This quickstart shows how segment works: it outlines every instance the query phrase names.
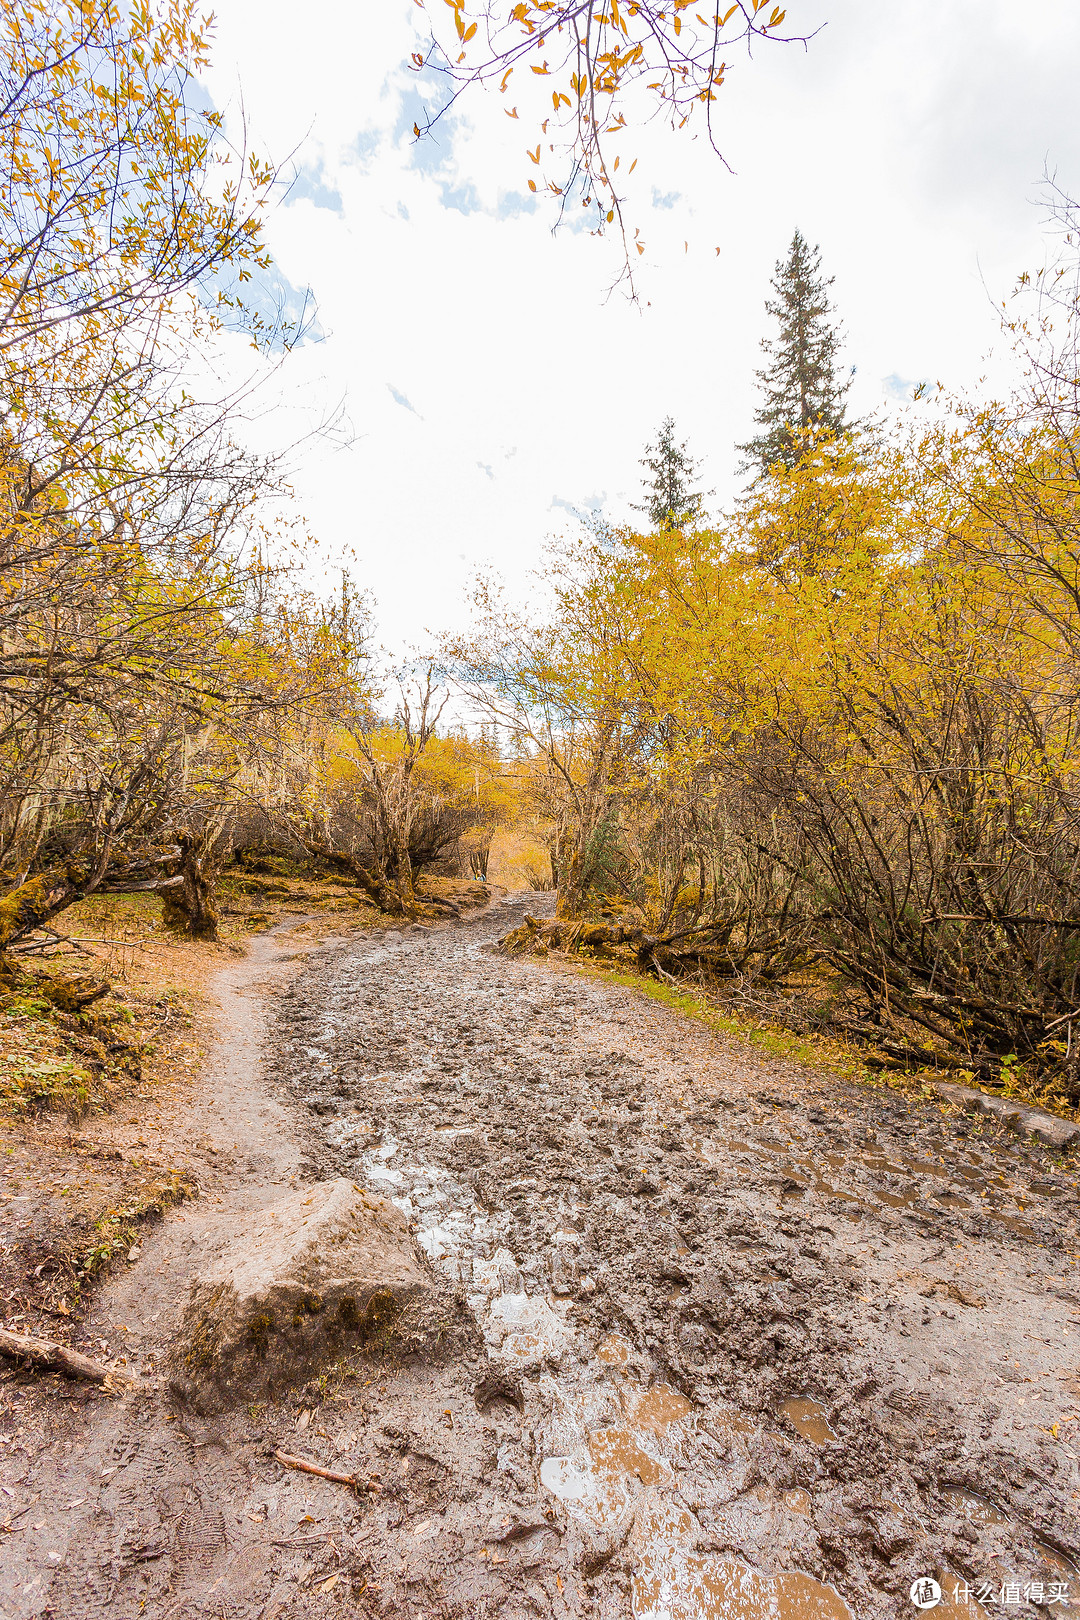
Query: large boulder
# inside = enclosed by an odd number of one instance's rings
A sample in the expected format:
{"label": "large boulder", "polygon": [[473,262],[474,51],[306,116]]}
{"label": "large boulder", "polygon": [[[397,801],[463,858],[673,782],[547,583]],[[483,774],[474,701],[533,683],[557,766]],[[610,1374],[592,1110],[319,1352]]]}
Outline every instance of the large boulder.
{"label": "large boulder", "polygon": [[315,1185],[260,1213],[202,1275],[194,1277],[173,1360],[172,1388],[187,1404],[203,1414],[284,1393],[351,1348],[372,1345],[387,1334],[405,1307],[432,1288],[401,1213],[390,1203],[341,1178]]}

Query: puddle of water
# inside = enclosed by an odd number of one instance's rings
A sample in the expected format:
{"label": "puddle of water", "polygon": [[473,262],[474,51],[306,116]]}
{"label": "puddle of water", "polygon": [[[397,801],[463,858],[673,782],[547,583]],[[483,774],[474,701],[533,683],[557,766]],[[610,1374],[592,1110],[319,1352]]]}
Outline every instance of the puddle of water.
{"label": "puddle of water", "polygon": [[970,1200],[959,1194],[948,1192],[940,1192],[932,1195],[934,1202],[950,1208],[963,1209],[970,1209],[972,1205]]}
{"label": "puddle of water", "polygon": [[1066,1583],[1068,1603],[1070,1607],[1080,1604],[1080,1571],[1067,1556],[1045,1542],[1035,1540],[1035,1553],[1051,1580]]}
{"label": "puddle of water", "polygon": [[1057,1573],[1067,1577],[1075,1579],[1080,1573],[1070,1559],[1055,1548],[1046,1543],[1037,1540],[1035,1544],[1035,1551],[1041,1560]]}
{"label": "puddle of water", "polygon": [[621,1428],[610,1428],[596,1431],[588,1436],[587,1442],[594,1469],[602,1478],[619,1480],[624,1474],[636,1478],[644,1485],[671,1484],[674,1476],[667,1466],[642,1448],[632,1431]]}
{"label": "puddle of water", "polygon": [[886,1191],[882,1189],[874,1188],[871,1193],[875,1200],[888,1206],[903,1209],[909,1208],[918,1200],[919,1194],[917,1189],[905,1194],[898,1194]]}
{"label": "puddle of water", "polygon": [[945,1499],[975,1522],[990,1526],[1003,1526],[1009,1523],[1009,1517],[1004,1513],[988,1498],[979,1493],[961,1488],[954,1488],[942,1492]]}
{"label": "puddle of water", "polygon": [[808,1576],[792,1571],[769,1577],[745,1564],[713,1557],[664,1555],[644,1559],[633,1581],[631,1610],[636,1620],[852,1620],[851,1612],[837,1591]]}
{"label": "puddle of water", "polygon": [[628,1364],[630,1356],[630,1345],[621,1335],[614,1333],[599,1342],[596,1351],[597,1360],[606,1365],[624,1367]]}
{"label": "puddle of water", "polygon": [[[562,1430],[574,1454],[544,1457],[540,1467],[540,1483],[561,1501],[569,1516],[597,1529],[627,1522],[645,1490],[651,1497],[654,1487],[670,1489],[674,1479],[672,1471],[658,1454],[660,1438],[691,1411],[691,1403],[668,1385],[658,1384],[640,1394],[625,1425],[599,1427],[583,1437],[579,1428],[575,1437],[573,1425]],[[686,1514],[687,1527],[694,1532],[698,1529],[691,1516]]]}
{"label": "puddle of water", "polygon": [[692,1409],[692,1403],[683,1395],[663,1382],[651,1387],[637,1404],[633,1412],[632,1420],[635,1427],[657,1436],[663,1435],[674,1424],[686,1417]]}
{"label": "puddle of water", "polygon": [[491,1302],[489,1320],[482,1325],[488,1345],[498,1346],[503,1362],[531,1365],[544,1361],[556,1363],[560,1360],[572,1335],[551,1305],[542,1297],[516,1293],[500,1295]]}
{"label": "puddle of water", "polygon": [[894,1163],[883,1156],[866,1154],[856,1156],[856,1161],[871,1170],[901,1175],[905,1174],[903,1166]]}
{"label": "puddle of water", "polygon": [[849,1193],[832,1185],[819,1177],[816,1181],[814,1190],[821,1195],[851,1203],[859,1202],[857,1195]]}
{"label": "puddle of water", "polygon": [[781,1402],[780,1412],[788,1418],[799,1434],[816,1445],[823,1446],[838,1438],[827,1421],[826,1409],[820,1401],[810,1397],[790,1397]]}
{"label": "puddle of water", "polygon": [[904,1166],[920,1174],[933,1176],[939,1179],[949,1179],[949,1172],[944,1166],[898,1153],[897,1157]]}
{"label": "puddle of water", "polygon": [[809,1493],[801,1488],[794,1488],[783,1492],[783,1500],[789,1511],[796,1513],[802,1516],[809,1516],[811,1509],[812,1501]]}
{"label": "puddle of water", "polygon": [[627,1517],[632,1507],[631,1494],[621,1478],[600,1476],[591,1468],[582,1467],[569,1457],[548,1457],[541,1462],[539,1474],[541,1484],[562,1502],[570,1516],[595,1528],[617,1525]]}

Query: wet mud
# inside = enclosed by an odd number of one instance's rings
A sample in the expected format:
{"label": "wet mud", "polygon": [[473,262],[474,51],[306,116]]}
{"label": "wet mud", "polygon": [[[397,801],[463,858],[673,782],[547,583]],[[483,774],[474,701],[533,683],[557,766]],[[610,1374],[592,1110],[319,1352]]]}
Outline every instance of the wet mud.
{"label": "wet mud", "polygon": [[[222,1614],[272,1620],[332,1612],[399,1617],[639,1616],[639,1620],[867,1620],[918,1613],[910,1589],[921,1578],[943,1586],[942,1616],[1061,1614],[1079,1588],[1077,1169],[1043,1149],[887,1090],[858,1088],[722,1040],[644,997],[558,964],[507,960],[490,948],[527,905],[513,898],[462,926],[389,932],[317,951],[272,995],[262,1067],[308,1176],[346,1173],[403,1209],[449,1304],[418,1346],[400,1345],[311,1385],[293,1400],[202,1424],[172,1407],[160,1388],[106,1415],[100,1405],[58,1415],[17,1485],[76,1504],[50,1513],[0,1600],[14,1616]],[[380,1483],[370,1496],[280,1467],[277,1448]]]}

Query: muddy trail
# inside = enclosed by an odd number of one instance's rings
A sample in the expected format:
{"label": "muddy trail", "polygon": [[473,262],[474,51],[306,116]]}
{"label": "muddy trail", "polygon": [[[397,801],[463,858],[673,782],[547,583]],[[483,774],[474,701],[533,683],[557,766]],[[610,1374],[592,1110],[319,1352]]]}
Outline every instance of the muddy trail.
{"label": "muddy trail", "polygon": [[[511,897],[470,922],[339,941],[288,967],[271,953],[237,968],[224,1004],[225,1036],[191,1129],[208,1133],[202,1200],[164,1221],[132,1268],[101,1291],[87,1336],[129,1333],[147,1384],[118,1403],[78,1389],[45,1399],[25,1377],[3,1386],[5,1508],[0,1613],[14,1619],[204,1615],[267,1620],[340,1613],[414,1620],[590,1616],[672,1620],[864,1620],[918,1614],[912,1583],[940,1583],[939,1615],[1063,1613],[1080,1601],[1077,1173],[1074,1166],[985,1122],[771,1059],[564,963],[506,960],[491,947],[538,897]],[[166,1358],[192,1267],[255,1211],[303,1182],[342,1173],[398,1203],[441,1285],[426,1323],[281,1402],[202,1421],[177,1408],[153,1370]],[[275,1448],[378,1481],[370,1495],[280,1467]]]}

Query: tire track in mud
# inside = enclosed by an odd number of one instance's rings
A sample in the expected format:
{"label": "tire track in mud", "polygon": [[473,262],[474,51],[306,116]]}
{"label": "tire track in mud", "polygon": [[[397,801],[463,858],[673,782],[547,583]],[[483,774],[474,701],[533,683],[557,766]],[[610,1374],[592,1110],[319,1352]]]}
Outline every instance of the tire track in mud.
{"label": "tire track in mud", "polygon": [[[531,1613],[706,1617],[915,1614],[907,1592],[920,1575],[984,1585],[1009,1571],[1028,1594],[1006,1612],[1031,1614],[1077,1556],[1075,1460],[1057,1436],[1076,1404],[1076,1176],[1044,1150],[977,1130],[884,1090],[860,1090],[722,1042],[644,999],[552,964],[510,961],[489,951],[528,903],[518,898],[459,928],[395,931],[312,962],[280,1002],[276,1035],[281,1075],[318,1116],[337,1166],[400,1204],[434,1266],[461,1291],[484,1334],[499,1394],[485,1413],[495,1454],[479,1490],[511,1503],[517,1564],[502,1574],[501,1602]],[[453,1596],[456,1566],[477,1556],[441,1523],[436,1613],[487,1613],[481,1582]],[[414,1613],[388,1558],[379,1613]],[[450,1494],[432,1487],[427,1502],[446,1518]]]}

